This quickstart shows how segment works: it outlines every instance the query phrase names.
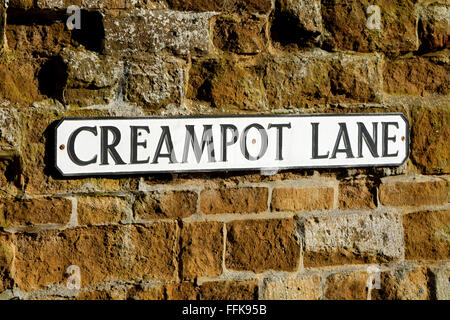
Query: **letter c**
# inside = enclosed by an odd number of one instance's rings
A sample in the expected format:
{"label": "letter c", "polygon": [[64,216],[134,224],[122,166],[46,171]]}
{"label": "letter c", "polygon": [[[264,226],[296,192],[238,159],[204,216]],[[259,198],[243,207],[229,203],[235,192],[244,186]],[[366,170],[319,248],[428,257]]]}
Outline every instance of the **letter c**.
{"label": "letter c", "polygon": [[79,158],[76,154],[74,149],[75,147],[75,141],[79,133],[83,131],[87,131],[93,133],[96,137],[97,135],[97,127],[80,127],[71,134],[68,141],[68,147],[67,149],[69,157],[72,161],[74,163],[80,166],[86,166],[97,162],[97,154],[95,157],[88,161],[84,161],[80,159]]}

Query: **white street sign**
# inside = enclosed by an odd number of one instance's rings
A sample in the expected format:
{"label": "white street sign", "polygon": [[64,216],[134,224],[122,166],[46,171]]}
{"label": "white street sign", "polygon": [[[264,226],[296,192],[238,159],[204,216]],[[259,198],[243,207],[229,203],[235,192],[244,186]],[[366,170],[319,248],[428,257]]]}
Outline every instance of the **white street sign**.
{"label": "white street sign", "polygon": [[60,121],[56,127],[55,150],[56,157],[55,166],[63,176],[89,176],[146,174],[168,172],[198,172],[246,170],[273,170],[303,168],[324,168],[398,166],[404,163],[409,156],[409,123],[402,114],[322,114],[318,115],[288,115],[167,117],[111,118],[66,118]]}

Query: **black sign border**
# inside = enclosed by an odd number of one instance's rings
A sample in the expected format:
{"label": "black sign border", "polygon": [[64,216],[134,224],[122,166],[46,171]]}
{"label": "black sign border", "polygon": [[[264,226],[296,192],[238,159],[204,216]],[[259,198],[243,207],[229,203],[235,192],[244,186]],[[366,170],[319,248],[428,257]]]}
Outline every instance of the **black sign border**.
{"label": "black sign border", "polygon": [[342,165],[327,165],[309,166],[287,167],[276,167],[278,171],[286,170],[311,169],[328,169],[351,168],[367,168],[396,167],[401,166],[406,162],[410,155],[410,123],[406,116],[402,113],[358,113],[342,114],[334,113],[326,114],[323,113],[319,114],[267,114],[219,115],[198,115],[176,116],[132,116],[128,117],[124,116],[114,117],[65,117],[58,121],[54,128],[54,167],[61,176],[69,178],[84,177],[113,177],[136,176],[147,176],[161,174],[202,173],[227,172],[239,172],[248,171],[252,172],[264,170],[270,170],[270,168],[240,168],[207,170],[209,169],[197,170],[182,170],[160,171],[141,171],[125,172],[103,173],[92,173],[66,174],[58,167],[57,162],[58,147],[57,143],[56,134],[59,127],[64,121],[103,120],[120,120],[165,119],[180,119],[227,118],[267,118],[271,117],[286,118],[319,117],[331,117],[374,116],[399,116],[405,121],[407,130],[406,139],[406,155],[401,163],[378,164]]}

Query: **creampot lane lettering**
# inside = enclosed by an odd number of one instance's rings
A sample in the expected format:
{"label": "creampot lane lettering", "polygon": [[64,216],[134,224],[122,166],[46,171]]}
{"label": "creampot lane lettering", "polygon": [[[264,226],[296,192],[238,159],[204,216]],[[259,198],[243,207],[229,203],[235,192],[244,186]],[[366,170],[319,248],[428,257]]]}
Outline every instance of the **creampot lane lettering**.
{"label": "creampot lane lettering", "polygon": [[317,115],[206,117],[144,118],[67,118],[60,121],[56,127],[56,167],[62,175],[69,176],[121,174],[140,174],[164,172],[179,172],[308,168],[382,166],[397,166],[403,164],[409,154],[409,123],[402,114],[352,114],[350,115]]}

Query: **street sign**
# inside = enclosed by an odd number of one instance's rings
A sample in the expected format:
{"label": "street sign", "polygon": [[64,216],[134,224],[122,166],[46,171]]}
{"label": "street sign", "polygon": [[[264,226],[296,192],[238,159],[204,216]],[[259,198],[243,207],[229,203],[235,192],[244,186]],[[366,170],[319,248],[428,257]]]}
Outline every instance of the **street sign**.
{"label": "street sign", "polygon": [[372,167],[403,165],[409,154],[409,123],[402,114],[321,114],[319,115],[267,115],[170,117],[106,118],[64,118],[56,125],[55,166],[63,176],[99,176],[191,172],[272,170],[307,168]]}

